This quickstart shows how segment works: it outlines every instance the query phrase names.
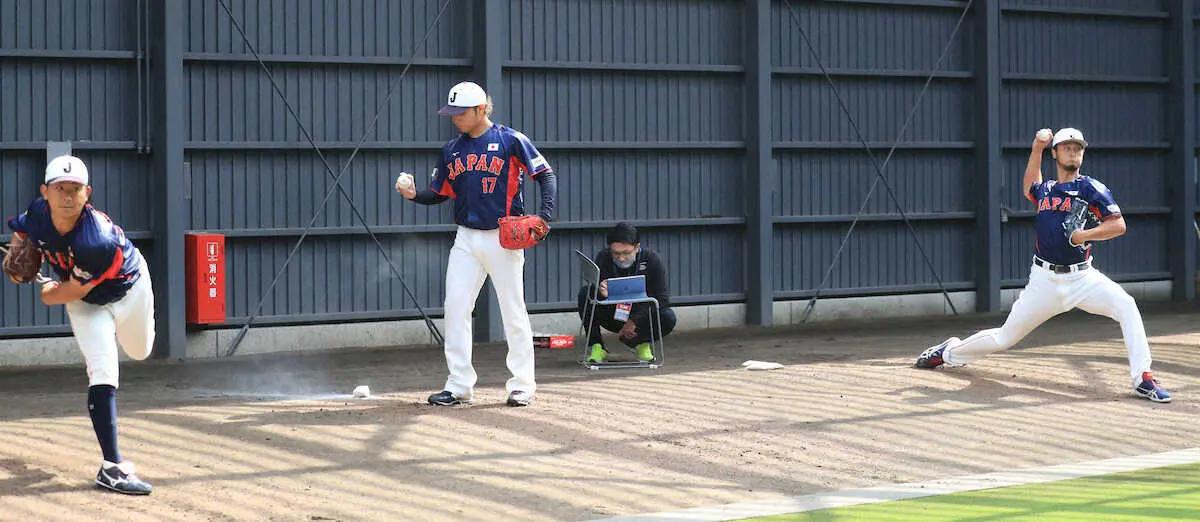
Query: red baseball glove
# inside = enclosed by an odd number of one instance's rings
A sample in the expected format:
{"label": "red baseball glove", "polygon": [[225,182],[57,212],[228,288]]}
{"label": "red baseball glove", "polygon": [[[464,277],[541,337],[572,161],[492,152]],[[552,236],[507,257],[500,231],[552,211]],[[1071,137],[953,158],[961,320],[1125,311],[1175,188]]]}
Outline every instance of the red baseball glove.
{"label": "red baseball glove", "polygon": [[6,275],[15,283],[26,283],[33,282],[39,279],[39,272],[44,259],[40,250],[31,246],[30,242],[27,240],[9,245],[3,261],[3,269]]}
{"label": "red baseball glove", "polygon": [[504,248],[512,250],[519,250],[534,246],[548,235],[550,227],[540,216],[532,215],[525,216],[509,216],[499,219],[499,225],[500,243]]}

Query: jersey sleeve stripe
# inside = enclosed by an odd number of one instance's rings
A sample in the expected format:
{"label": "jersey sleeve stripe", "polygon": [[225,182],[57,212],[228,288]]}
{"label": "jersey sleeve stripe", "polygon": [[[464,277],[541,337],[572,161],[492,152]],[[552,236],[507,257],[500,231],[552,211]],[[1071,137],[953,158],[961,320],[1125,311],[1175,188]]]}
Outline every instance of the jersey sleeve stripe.
{"label": "jersey sleeve stripe", "polygon": [[124,263],[124,257],[122,249],[118,247],[114,256],[113,264],[102,274],[88,283],[99,283],[112,278],[116,277],[119,273]]}
{"label": "jersey sleeve stripe", "polygon": [[505,215],[512,215],[513,202],[518,192],[520,178],[522,170],[528,170],[520,158],[514,155],[510,160],[507,175],[505,207]]}

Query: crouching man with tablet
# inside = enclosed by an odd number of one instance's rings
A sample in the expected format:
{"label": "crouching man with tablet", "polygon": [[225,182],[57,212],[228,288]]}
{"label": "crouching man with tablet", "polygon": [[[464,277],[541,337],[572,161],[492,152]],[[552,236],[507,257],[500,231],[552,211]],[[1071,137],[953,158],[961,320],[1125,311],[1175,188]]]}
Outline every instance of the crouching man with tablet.
{"label": "crouching man with tablet", "polygon": [[[600,270],[599,299],[604,301],[609,295],[609,279],[644,276],[646,295],[655,298],[659,305],[659,320],[655,327],[656,341],[669,334],[676,325],[676,316],[669,303],[667,273],[665,265],[657,254],[641,247],[638,230],[632,224],[620,223],[607,233],[607,246],[596,254],[594,261]],[[639,361],[654,362],[655,358],[650,346],[652,313],[656,312],[650,303],[603,305],[597,306],[589,329],[590,333],[587,342],[591,349],[587,362],[607,362],[608,354],[601,337],[601,328],[618,333],[619,340],[636,351]],[[590,311],[588,301],[592,289],[586,286],[579,291],[578,308],[581,318],[586,321]]]}

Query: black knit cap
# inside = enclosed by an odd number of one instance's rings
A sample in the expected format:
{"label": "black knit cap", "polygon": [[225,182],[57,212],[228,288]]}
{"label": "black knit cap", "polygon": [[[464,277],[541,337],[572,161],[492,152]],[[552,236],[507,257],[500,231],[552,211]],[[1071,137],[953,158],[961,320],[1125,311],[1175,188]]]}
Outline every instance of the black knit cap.
{"label": "black knit cap", "polygon": [[636,227],[628,223],[622,222],[617,225],[607,233],[607,244],[618,243],[622,243],[635,245],[640,243],[639,233]]}

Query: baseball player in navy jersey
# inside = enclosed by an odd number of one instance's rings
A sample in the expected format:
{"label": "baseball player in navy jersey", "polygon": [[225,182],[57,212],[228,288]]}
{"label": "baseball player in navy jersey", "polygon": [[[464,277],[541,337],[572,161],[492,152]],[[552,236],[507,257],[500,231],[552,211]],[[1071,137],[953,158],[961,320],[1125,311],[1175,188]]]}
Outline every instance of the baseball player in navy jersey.
{"label": "baseball player in navy jersey", "polygon": [[504,249],[500,244],[498,219],[507,216],[525,215],[522,190],[526,173],[539,183],[541,199],[538,214],[543,221],[552,219],[556,197],[556,178],[550,166],[525,135],[517,130],[491,122],[492,102],[483,89],[475,83],[465,82],[452,86],[445,105],[437,113],[448,116],[461,133],[444,146],[438,166],[427,189],[417,191],[409,174],[401,174],[395,188],[406,198],[422,204],[437,204],[453,198],[454,220],[458,228],[447,266],[445,304],[445,351],[449,372],[443,391],[429,396],[428,403],[446,406],[470,402],[478,378],[472,364],[472,312],[485,279],[490,276],[501,310],[508,346],[507,365],[513,376],[506,383],[509,406],[527,406],[532,400],[536,390],[532,331],[525,303],[523,284],[524,251]]}
{"label": "baseball player in navy jersey", "polygon": [[[1022,185],[1024,195],[1036,205],[1035,225],[1036,235],[1035,249],[1028,283],[1014,304],[1003,326],[979,332],[963,340],[952,338],[923,352],[916,361],[916,366],[926,368],[963,365],[977,361],[990,354],[1011,347],[1047,319],[1075,308],[1114,319],[1120,324],[1129,359],[1131,384],[1137,395],[1156,402],[1169,402],[1172,396],[1159,383],[1151,371],[1151,355],[1139,310],[1133,298],[1121,287],[1091,265],[1090,243],[1115,238],[1125,233],[1126,225],[1120,209],[1108,188],[1101,182],[1079,172],[1087,144],[1082,133],[1074,128],[1065,128],[1052,135],[1049,129],[1039,131],[1033,143]],[[1071,221],[1069,211],[1080,199],[1101,222],[1095,228],[1083,229]],[[1057,179],[1042,181],[1041,176],[1041,160],[1048,143],[1056,163]]]}
{"label": "baseball player in navy jersey", "polygon": [[9,220],[14,244],[33,242],[60,280],[42,282],[41,299],[47,306],[65,305],[74,336],[84,356],[89,380],[88,410],[104,459],[96,478],[96,484],[121,493],[143,495],[151,493],[151,485],[139,479],[131,462],[123,460],[118,450],[115,395],[118,385],[118,342],[129,357],[138,360],[145,360],[151,353],[155,334],[153,294],[150,277],[141,254],[115,222],[88,203],[92,191],[86,166],[80,159],[70,155],[54,158],[46,167],[44,183],[40,189],[42,197],[35,199],[25,212]]}

